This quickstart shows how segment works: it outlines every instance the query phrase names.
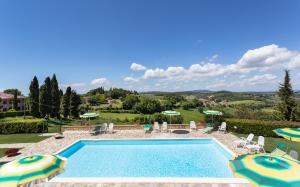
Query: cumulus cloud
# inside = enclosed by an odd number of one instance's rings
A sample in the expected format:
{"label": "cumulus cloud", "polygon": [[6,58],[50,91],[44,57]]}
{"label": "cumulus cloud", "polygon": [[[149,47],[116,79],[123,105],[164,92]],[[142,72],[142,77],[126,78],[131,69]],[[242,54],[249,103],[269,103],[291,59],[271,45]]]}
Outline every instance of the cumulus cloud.
{"label": "cumulus cloud", "polygon": [[65,88],[69,87],[70,86],[72,88],[77,88],[86,86],[86,83],[73,83],[69,84],[61,84],[60,87]]}
{"label": "cumulus cloud", "polygon": [[108,79],[104,78],[98,78],[93,80],[92,80],[90,84],[94,86],[101,86],[108,85],[110,83]]}
{"label": "cumulus cloud", "polygon": [[133,83],[133,82],[137,82],[140,80],[137,78],[133,78],[135,77],[127,76],[129,77],[125,77],[123,80],[126,82]]}
{"label": "cumulus cloud", "polygon": [[219,55],[214,55],[205,62],[197,64],[193,64],[189,67],[186,68],[178,66],[179,67],[169,67],[165,69],[159,68],[152,69],[148,69],[144,72],[143,79],[152,79],[179,80],[185,81],[187,80],[200,79],[218,76],[225,76],[235,74],[244,74],[256,71],[262,72],[260,71],[274,70],[280,68],[293,68],[300,67],[300,52],[296,51],[291,51],[286,48],[273,44],[261,47],[256,49],[248,50],[236,63],[230,64],[221,64],[215,62]]}
{"label": "cumulus cloud", "polygon": [[131,67],[131,70],[135,71],[139,71],[146,70],[146,67],[140,64],[134,63],[132,63],[130,69]]}

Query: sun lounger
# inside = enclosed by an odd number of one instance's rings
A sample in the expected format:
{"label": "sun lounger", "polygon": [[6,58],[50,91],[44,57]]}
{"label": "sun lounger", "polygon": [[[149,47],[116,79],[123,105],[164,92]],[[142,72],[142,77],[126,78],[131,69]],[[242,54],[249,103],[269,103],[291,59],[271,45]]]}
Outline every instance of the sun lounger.
{"label": "sun lounger", "polygon": [[218,127],[218,132],[223,132],[225,135],[226,131],[226,122],[222,122],[221,126]]}
{"label": "sun lounger", "polygon": [[113,132],[114,124],[113,123],[109,123],[108,128],[108,133],[112,134]]}
{"label": "sun lounger", "polygon": [[93,130],[90,131],[91,134],[96,135],[100,133],[101,131],[101,126],[95,126]]}
{"label": "sun lounger", "polygon": [[265,142],[265,141],[263,136],[259,136],[258,139],[258,140],[257,144],[249,144],[245,146],[247,148],[250,153],[257,152],[265,152],[264,148]]}
{"label": "sun lounger", "polygon": [[290,150],[289,155],[291,157],[296,160],[298,160],[299,156],[297,151],[293,150]]}
{"label": "sun lounger", "polygon": [[149,133],[152,127],[151,124],[146,124],[145,123],[144,128],[145,133]]}
{"label": "sun lounger", "polygon": [[197,127],[195,121],[190,121],[190,132],[195,131],[197,131]]}
{"label": "sun lounger", "polygon": [[207,133],[207,134],[212,132],[214,128],[212,127],[207,127],[202,130],[203,133]]}
{"label": "sun lounger", "polygon": [[158,122],[154,122],[153,130],[156,132],[159,132],[160,130],[160,128]]}
{"label": "sun lounger", "polygon": [[234,141],[234,144],[237,146],[235,147],[239,147],[239,146],[244,148],[246,145],[251,145],[249,144],[253,143],[254,134],[250,133],[247,137],[248,138],[241,137],[241,139],[239,140]]}
{"label": "sun lounger", "polygon": [[101,127],[100,132],[103,133],[107,133],[107,128],[108,130],[107,126],[108,127],[107,123],[105,123],[101,125]]}
{"label": "sun lounger", "polygon": [[168,126],[167,122],[163,122],[161,129],[162,132],[169,132]]}

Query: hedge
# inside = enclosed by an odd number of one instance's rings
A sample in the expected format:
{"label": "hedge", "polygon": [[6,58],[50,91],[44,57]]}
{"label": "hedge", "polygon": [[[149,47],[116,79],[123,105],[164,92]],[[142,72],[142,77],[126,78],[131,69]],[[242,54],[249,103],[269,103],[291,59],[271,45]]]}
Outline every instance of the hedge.
{"label": "hedge", "polygon": [[[8,111],[6,112],[0,112],[0,118],[11,117],[23,116],[24,115],[24,111]],[[25,111],[25,115],[28,115],[29,113],[29,111]]]}
{"label": "hedge", "polygon": [[[170,124],[170,117],[162,114],[160,113],[156,113],[152,115],[141,115],[137,117],[136,117],[132,120],[137,123],[142,124],[149,123],[149,122],[153,124],[155,122],[159,122],[157,123],[162,124],[164,122],[168,122],[166,123]],[[171,119],[171,123],[174,124],[182,124],[183,122],[183,118],[180,114],[180,116],[172,116]]]}
{"label": "hedge", "polygon": [[20,119],[16,118],[18,119],[4,120],[0,120],[0,134],[4,134],[23,133],[41,133],[44,131],[42,130],[47,131],[46,119]]}
{"label": "hedge", "polygon": [[109,109],[107,110],[103,109],[99,109],[100,112],[105,113],[135,113],[135,111],[131,110],[117,109]]}
{"label": "hedge", "polygon": [[258,120],[238,119],[226,119],[227,127],[229,131],[238,133],[243,134],[247,134],[252,133],[256,135],[259,135],[267,137],[279,137],[272,131],[278,128],[284,128],[288,127],[291,128],[300,127],[300,123],[299,122],[279,121],[266,121]]}

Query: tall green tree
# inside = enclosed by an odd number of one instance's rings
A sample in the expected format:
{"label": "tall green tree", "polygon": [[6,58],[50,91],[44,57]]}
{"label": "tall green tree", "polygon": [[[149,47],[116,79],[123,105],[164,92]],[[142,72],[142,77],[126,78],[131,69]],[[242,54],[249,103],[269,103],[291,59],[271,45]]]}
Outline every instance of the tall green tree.
{"label": "tall green tree", "polygon": [[49,77],[47,77],[44,82],[40,89],[40,112],[43,118],[44,117],[47,115],[50,115],[52,112],[52,103],[51,86],[51,81]]}
{"label": "tall green tree", "polygon": [[285,75],[283,83],[280,84],[278,92],[278,95],[280,99],[280,102],[278,108],[283,118],[283,119],[288,121],[293,120],[293,113],[295,109],[296,106],[294,98],[294,92],[292,88],[292,86],[290,82],[291,80],[290,75],[288,70],[285,70]]}
{"label": "tall green tree", "polygon": [[18,98],[18,94],[17,90],[14,91],[13,104],[13,108],[14,110],[18,110],[18,100],[17,96]]}
{"label": "tall green tree", "polygon": [[77,92],[73,90],[71,93],[70,106],[70,112],[72,116],[72,117],[76,118],[79,117],[79,107],[81,103],[81,99],[79,95],[76,93]]}
{"label": "tall green tree", "polygon": [[20,91],[17,89],[7,89],[3,91],[5,93],[14,95],[15,93],[16,91],[18,96],[22,94],[21,91]]}
{"label": "tall green tree", "polygon": [[34,76],[33,80],[32,80],[29,88],[30,92],[29,94],[30,104],[30,111],[31,115],[35,116],[33,117],[38,117],[40,116],[39,107],[39,85],[38,80],[36,76]]}
{"label": "tall green tree", "polygon": [[65,94],[63,96],[63,100],[62,104],[63,110],[63,115],[66,119],[70,114],[70,105],[71,91],[71,87],[67,87]]}
{"label": "tall green tree", "polygon": [[51,117],[54,118],[54,117],[59,118],[60,116],[59,111],[60,113],[60,91],[58,87],[58,83],[56,77],[56,75],[54,74],[51,80],[51,92],[52,106]]}

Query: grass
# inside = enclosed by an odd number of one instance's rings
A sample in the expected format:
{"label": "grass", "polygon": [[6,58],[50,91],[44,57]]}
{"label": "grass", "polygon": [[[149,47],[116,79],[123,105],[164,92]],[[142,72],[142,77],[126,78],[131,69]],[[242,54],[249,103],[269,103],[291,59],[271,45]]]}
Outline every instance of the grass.
{"label": "grass", "polygon": [[0,135],[0,140],[1,144],[5,144],[20,143],[33,143],[41,141],[49,137],[39,136],[41,134],[9,134],[7,135]]}
{"label": "grass", "polygon": [[7,149],[3,148],[0,148],[0,158],[4,156],[6,154],[4,154]]}
{"label": "grass", "polygon": [[124,113],[107,113],[105,112],[101,113],[100,111],[100,117],[106,119],[114,119],[119,118],[121,120],[125,120],[127,118],[129,120],[135,119],[134,118],[139,116],[140,114]]}
{"label": "grass", "polygon": [[204,115],[199,112],[200,111],[194,110],[190,110],[176,109],[176,111],[180,112],[183,118],[183,123],[185,124],[189,124],[191,120],[192,121],[195,121],[197,123],[201,121],[204,121]]}
{"label": "grass", "polygon": [[238,101],[232,101],[228,102],[228,104],[233,105],[241,105],[244,104],[242,105],[257,104],[263,104],[263,102],[262,101],[250,100],[240,100]]}
{"label": "grass", "polygon": [[[300,154],[300,143],[298,142],[289,141],[289,140],[282,138],[265,137],[265,147],[266,152],[271,152],[276,148],[276,144],[280,142],[286,144],[288,146],[289,150],[292,149],[296,151]],[[243,134],[239,134],[235,133],[233,134],[239,137],[247,137],[248,135]],[[254,141],[257,141],[257,138],[259,137],[255,137]]]}

